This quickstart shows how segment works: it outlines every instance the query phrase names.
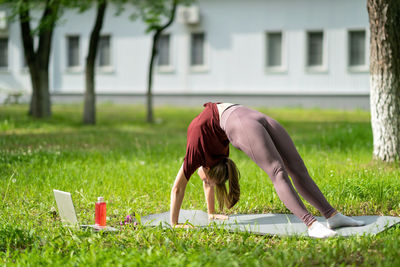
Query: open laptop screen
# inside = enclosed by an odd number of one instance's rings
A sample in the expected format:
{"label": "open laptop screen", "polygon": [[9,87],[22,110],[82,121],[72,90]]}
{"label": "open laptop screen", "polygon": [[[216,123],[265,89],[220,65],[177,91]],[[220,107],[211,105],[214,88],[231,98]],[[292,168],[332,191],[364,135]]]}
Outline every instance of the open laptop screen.
{"label": "open laptop screen", "polygon": [[71,194],[68,192],[60,191],[55,189],[53,190],[56,201],[61,219],[62,223],[64,224],[73,225],[77,225],[78,223],[75,210],[73,204]]}

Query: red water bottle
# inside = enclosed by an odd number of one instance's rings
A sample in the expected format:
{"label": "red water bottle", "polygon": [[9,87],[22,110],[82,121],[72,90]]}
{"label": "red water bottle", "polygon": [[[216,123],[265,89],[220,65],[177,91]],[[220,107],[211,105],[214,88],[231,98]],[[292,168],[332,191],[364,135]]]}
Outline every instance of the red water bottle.
{"label": "red water bottle", "polygon": [[103,197],[98,197],[98,201],[95,204],[95,224],[96,226],[105,227],[106,225],[106,202],[105,202]]}

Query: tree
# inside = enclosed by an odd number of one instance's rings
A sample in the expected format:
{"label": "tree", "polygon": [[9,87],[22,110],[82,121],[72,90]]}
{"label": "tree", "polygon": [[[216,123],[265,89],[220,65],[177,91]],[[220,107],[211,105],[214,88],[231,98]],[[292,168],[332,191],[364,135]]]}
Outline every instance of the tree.
{"label": "tree", "polygon": [[[47,117],[51,116],[51,109],[49,87],[49,63],[53,32],[56,22],[59,17],[59,13],[61,1],[53,0],[41,1],[21,0],[19,1],[10,1],[14,6],[19,18],[25,58],[29,69],[32,87],[32,94],[30,104],[29,114],[38,118]],[[31,25],[32,18],[29,10],[35,6],[43,6],[44,10],[37,26],[36,29],[32,30]],[[38,45],[35,50],[34,37],[37,33],[38,39]]]}
{"label": "tree", "polygon": [[[7,4],[12,11],[10,18],[18,17],[20,25],[25,57],[30,73],[32,88],[32,93],[29,114],[38,118],[51,116],[51,105],[49,87],[49,65],[51,48],[53,32],[57,21],[61,16],[61,8],[79,8],[83,11],[89,8],[93,1],[89,0],[21,0],[17,1],[9,0],[0,0],[0,4]],[[91,34],[86,65],[86,89],[85,96],[84,123],[95,123],[95,104],[94,87],[95,61],[100,31],[103,23],[107,0],[97,0],[98,6],[96,20]],[[31,16],[30,11],[33,9],[42,9],[44,10],[40,19],[35,28],[32,28],[31,23],[37,19]],[[35,37],[39,38],[37,48],[35,48]],[[115,2],[123,2],[124,0],[115,0]]]}
{"label": "tree", "polygon": [[373,134],[374,158],[385,161],[390,162],[400,159],[400,30],[400,0],[368,0],[367,6],[369,17],[371,37],[370,42],[370,72],[371,76],[370,80],[371,116],[371,121]]}
{"label": "tree", "polygon": [[[162,33],[166,29],[171,25],[174,20],[178,0],[166,1],[162,0],[154,1],[146,1],[142,2],[141,13],[143,21],[147,24],[147,32],[152,32],[152,40],[150,60],[148,68],[147,91],[146,95],[147,103],[147,122],[151,123],[154,122],[153,109],[153,97],[152,92],[153,76],[154,62],[156,58],[158,51],[158,41]],[[168,18],[166,23],[162,24],[162,20],[163,16]],[[170,10],[166,9],[169,3],[171,6]]]}
{"label": "tree", "polygon": [[164,31],[166,29],[171,25],[174,20],[178,3],[179,4],[188,4],[194,1],[190,0],[157,0],[151,1],[143,0],[136,3],[140,10],[142,20],[147,24],[147,32],[152,34],[152,39],[150,60],[148,68],[147,93],[146,92],[147,104],[147,122],[151,123],[154,121],[153,110],[153,96],[152,92],[154,63],[158,52],[158,42],[160,37]]}
{"label": "tree", "polygon": [[[63,8],[73,5],[77,0],[0,0],[0,4],[6,6],[11,12],[9,19],[13,20],[17,20],[20,27],[25,59],[29,70],[32,88],[32,92],[29,110],[29,114],[38,118],[47,117],[51,116],[51,105],[49,87],[49,65],[51,52],[53,32],[57,22],[61,16]],[[39,18],[36,12],[33,16],[31,13],[32,10],[38,10],[41,15]]]}
{"label": "tree", "polygon": [[103,24],[105,11],[107,6],[107,0],[97,0],[97,11],[96,18],[90,37],[88,52],[86,59],[85,76],[85,84],[86,86],[84,100],[84,104],[83,123],[88,124],[95,124],[96,120],[95,95],[95,63],[100,35],[100,32]]}
{"label": "tree", "polygon": [[97,3],[97,11],[94,24],[91,32],[90,37],[88,49],[88,53],[86,58],[85,73],[85,89],[84,100],[83,123],[86,124],[96,124],[96,106],[95,83],[95,74],[96,60],[98,48],[100,37],[100,33],[104,22],[104,18],[108,4],[113,3],[117,8],[117,12],[114,14],[117,16],[122,13],[124,5],[126,4],[127,0],[87,0],[83,1],[75,0],[70,6],[75,8],[79,8],[80,12],[84,12],[93,7],[93,3]]}

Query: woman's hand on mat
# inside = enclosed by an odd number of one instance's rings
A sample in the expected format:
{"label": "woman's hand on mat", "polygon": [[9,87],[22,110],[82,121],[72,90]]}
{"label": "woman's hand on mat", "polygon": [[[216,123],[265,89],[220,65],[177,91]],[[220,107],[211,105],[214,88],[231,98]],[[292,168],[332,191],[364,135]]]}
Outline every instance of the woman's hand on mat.
{"label": "woman's hand on mat", "polygon": [[228,216],[223,214],[208,214],[209,221],[210,220],[227,220],[228,218]]}

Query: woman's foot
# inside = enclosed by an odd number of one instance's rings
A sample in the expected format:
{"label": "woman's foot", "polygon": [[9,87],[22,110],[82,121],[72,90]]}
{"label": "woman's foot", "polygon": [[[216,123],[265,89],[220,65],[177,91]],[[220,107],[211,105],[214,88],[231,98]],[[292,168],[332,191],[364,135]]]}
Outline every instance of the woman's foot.
{"label": "woman's foot", "polygon": [[310,225],[308,229],[308,233],[310,237],[319,238],[325,238],[332,237],[337,235],[337,232],[334,231],[328,228],[324,225],[317,221],[316,221]]}
{"label": "woman's foot", "polygon": [[366,224],[362,221],[358,221],[344,215],[340,213],[338,213],[333,216],[327,219],[327,224],[328,228],[333,229],[341,227],[360,226],[362,226]]}

